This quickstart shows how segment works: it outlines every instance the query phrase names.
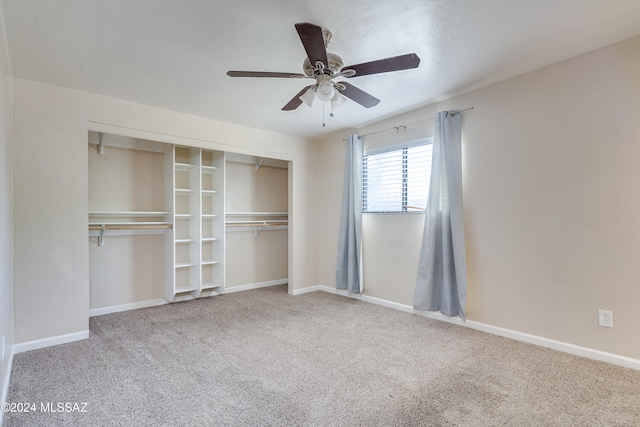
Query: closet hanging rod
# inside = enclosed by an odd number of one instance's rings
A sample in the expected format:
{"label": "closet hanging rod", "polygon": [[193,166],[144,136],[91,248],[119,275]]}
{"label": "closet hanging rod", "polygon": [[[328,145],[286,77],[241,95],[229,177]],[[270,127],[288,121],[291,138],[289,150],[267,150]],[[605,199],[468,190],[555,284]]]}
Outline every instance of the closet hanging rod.
{"label": "closet hanging rod", "polygon": [[269,220],[265,221],[226,221],[225,226],[240,227],[264,226],[279,226],[288,225],[288,221],[283,220],[279,221],[275,220]]}
{"label": "closet hanging rod", "polygon": [[135,223],[101,223],[103,224],[91,223],[89,225],[89,230],[116,230],[139,229],[172,229],[172,223],[154,222],[137,222]]}
{"label": "closet hanging rod", "polygon": [[89,216],[98,217],[118,217],[116,216],[125,217],[131,217],[135,216],[140,217],[156,217],[163,216],[171,214],[171,212],[147,211],[148,212],[136,211],[89,211]]}
{"label": "closet hanging rod", "polygon": [[230,223],[228,222],[224,225],[231,227],[242,227],[263,226],[287,226],[289,222],[270,222],[272,223],[259,222],[255,221],[257,222],[235,223]]}
{"label": "closet hanging rod", "polygon": [[99,230],[100,232],[98,238],[98,246],[102,247],[104,244],[104,232],[110,230],[139,230],[162,229],[172,229],[172,223],[148,222],[138,222],[136,223],[105,223],[103,224],[89,223],[89,230]]}
{"label": "closet hanging rod", "polygon": [[244,231],[242,230],[251,231],[251,229],[254,233],[254,237],[257,238],[262,231],[269,230],[277,230],[286,229],[284,227],[288,227],[288,222],[282,222],[272,221],[270,222],[265,221],[261,222],[255,222],[227,223],[225,227],[236,227],[244,229],[239,231]]}
{"label": "closet hanging rod", "polygon": [[288,215],[288,212],[226,212],[227,217],[228,216],[284,216]]}

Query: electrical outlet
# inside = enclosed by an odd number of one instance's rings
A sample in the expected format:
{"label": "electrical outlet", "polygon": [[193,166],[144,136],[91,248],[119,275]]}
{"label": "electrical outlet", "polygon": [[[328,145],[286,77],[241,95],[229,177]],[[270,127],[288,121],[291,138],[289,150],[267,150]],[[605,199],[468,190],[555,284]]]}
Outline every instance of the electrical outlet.
{"label": "electrical outlet", "polygon": [[599,326],[613,328],[613,316],[612,311],[604,310],[598,310],[599,322]]}

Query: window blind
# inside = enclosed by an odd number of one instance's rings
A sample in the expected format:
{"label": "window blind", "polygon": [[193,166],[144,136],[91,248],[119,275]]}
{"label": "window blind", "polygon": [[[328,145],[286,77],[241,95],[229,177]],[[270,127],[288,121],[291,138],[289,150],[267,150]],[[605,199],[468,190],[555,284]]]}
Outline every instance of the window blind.
{"label": "window blind", "polygon": [[420,145],[411,145],[382,152],[367,154],[363,157],[363,213],[388,213],[407,212],[407,206],[426,207],[431,169],[432,147],[431,142]]}

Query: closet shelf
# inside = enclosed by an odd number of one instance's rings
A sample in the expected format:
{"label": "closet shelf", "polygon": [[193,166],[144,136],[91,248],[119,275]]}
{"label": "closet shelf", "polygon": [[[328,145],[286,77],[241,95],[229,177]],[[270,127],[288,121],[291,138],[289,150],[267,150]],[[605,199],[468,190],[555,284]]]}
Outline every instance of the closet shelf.
{"label": "closet shelf", "polygon": [[288,226],[288,220],[232,220],[230,221],[226,221],[225,224],[226,226],[239,227],[258,227],[281,226]]}
{"label": "closet shelf", "polygon": [[214,283],[203,283],[202,286],[202,291],[215,289],[221,287],[222,285]]}
{"label": "closet shelf", "polygon": [[218,262],[220,261],[210,260],[202,260],[201,264],[204,265],[212,265],[220,263]]}
{"label": "closet shelf", "polygon": [[180,268],[187,268],[191,267],[196,266],[196,263],[186,262],[184,263],[177,263],[173,266],[177,269]]}
{"label": "closet shelf", "polygon": [[186,285],[184,286],[177,286],[175,289],[175,293],[184,293],[196,291],[198,289],[195,287],[190,285]]}
{"label": "closet shelf", "polygon": [[189,171],[195,168],[197,166],[193,164],[181,163],[175,163],[175,170],[180,171]]}
{"label": "closet shelf", "polygon": [[227,217],[228,216],[288,216],[288,212],[226,212]]}
{"label": "closet shelf", "polygon": [[212,238],[202,238],[202,241],[205,242],[210,242],[219,240],[219,239],[215,237],[210,237]]}
{"label": "closet shelf", "polygon": [[158,217],[172,214],[170,212],[148,211],[89,211],[89,217],[154,217]]}
{"label": "closet shelf", "polygon": [[176,239],[175,242],[177,244],[182,244],[195,242],[198,240],[196,239]]}
{"label": "closet shelf", "polygon": [[175,191],[176,194],[191,194],[196,192],[197,191],[193,189],[183,188],[176,188]]}
{"label": "closet shelf", "polygon": [[113,230],[136,229],[171,229],[173,225],[169,222],[112,222],[108,223],[89,223],[89,230]]}

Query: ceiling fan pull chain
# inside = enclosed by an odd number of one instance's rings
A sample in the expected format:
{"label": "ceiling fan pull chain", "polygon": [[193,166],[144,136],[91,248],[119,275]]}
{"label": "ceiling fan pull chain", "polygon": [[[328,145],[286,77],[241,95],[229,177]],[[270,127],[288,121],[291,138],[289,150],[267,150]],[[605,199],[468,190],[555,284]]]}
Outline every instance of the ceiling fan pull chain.
{"label": "ceiling fan pull chain", "polygon": [[323,120],[322,127],[325,127],[326,126],[325,121],[325,103],[324,101],[322,102],[323,108]]}

